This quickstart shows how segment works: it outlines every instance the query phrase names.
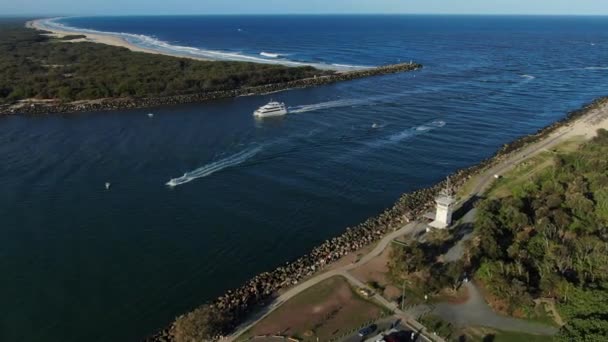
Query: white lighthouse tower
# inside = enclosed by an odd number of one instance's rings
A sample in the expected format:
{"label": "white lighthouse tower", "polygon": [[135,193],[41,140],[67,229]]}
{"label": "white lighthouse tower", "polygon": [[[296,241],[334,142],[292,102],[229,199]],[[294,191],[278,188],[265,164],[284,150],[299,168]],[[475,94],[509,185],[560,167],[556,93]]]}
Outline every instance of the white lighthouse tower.
{"label": "white lighthouse tower", "polygon": [[430,227],[438,229],[446,229],[451,225],[452,221],[453,207],[455,202],[450,184],[450,181],[448,177],[446,184],[446,188],[442,190],[438,197],[435,198],[436,204],[436,211],[435,220],[430,223]]}

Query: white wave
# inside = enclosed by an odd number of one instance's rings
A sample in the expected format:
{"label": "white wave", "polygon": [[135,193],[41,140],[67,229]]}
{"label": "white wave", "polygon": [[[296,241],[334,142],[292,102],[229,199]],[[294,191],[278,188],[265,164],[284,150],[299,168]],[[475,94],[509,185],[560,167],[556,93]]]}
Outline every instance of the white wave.
{"label": "white wave", "polygon": [[586,67],[583,69],[588,70],[608,70],[608,67]]}
{"label": "white wave", "polygon": [[262,146],[257,146],[257,147],[248,149],[237,153],[228,157],[218,160],[203,166],[193,171],[187,172],[182,176],[177,178],[172,179],[165,184],[171,187],[175,187],[179,185],[183,185],[196,179],[206,177],[221,170],[238,165],[253,157],[262,150]]}
{"label": "white wave", "polygon": [[265,52],[261,52],[260,55],[266,57],[273,58],[277,58],[281,57],[281,55],[276,53]]}
{"label": "white wave", "polygon": [[535,76],[525,74],[523,75],[519,75],[523,78],[530,80],[532,80],[536,78]]}
{"label": "white wave", "polygon": [[343,71],[369,68],[369,66],[339,65],[320,63],[311,63],[294,61],[286,59],[276,59],[276,57],[264,58],[246,55],[238,53],[203,49],[186,46],[174,45],[169,43],[147,35],[118,32],[99,31],[91,29],[77,28],[56,21],[65,18],[51,18],[38,21],[39,25],[50,30],[54,29],[67,32],[103,35],[121,38],[131,44],[144,48],[185,57],[194,57],[212,60],[251,62],[269,64],[277,64],[294,67],[311,66],[319,69]]}

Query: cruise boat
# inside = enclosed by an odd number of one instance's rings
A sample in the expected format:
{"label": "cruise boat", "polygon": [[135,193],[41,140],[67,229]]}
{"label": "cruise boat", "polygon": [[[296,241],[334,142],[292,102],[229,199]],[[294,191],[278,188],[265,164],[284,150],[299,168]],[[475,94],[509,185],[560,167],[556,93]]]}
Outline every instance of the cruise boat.
{"label": "cruise boat", "polygon": [[267,104],[261,107],[255,111],[253,115],[260,118],[274,116],[279,116],[287,114],[287,109],[284,103],[280,103],[275,101],[272,101]]}

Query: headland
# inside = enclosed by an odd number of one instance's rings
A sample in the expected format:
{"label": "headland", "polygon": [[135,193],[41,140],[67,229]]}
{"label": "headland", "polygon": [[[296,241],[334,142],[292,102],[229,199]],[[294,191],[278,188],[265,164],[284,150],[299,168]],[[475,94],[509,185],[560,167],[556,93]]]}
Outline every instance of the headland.
{"label": "headland", "polygon": [[[65,30],[46,24],[48,19],[28,21],[23,28],[12,28],[16,35],[24,37],[12,55],[6,57],[6,64],[22,65],[24,60],[39,65],[37,75],[28,75],[25,71],[16,73],[18,79],[11,80],[14,89],[9,89],[5,98],[0,98],[0,115],[65,113],[142,108],[200,102],[241,96],[260,95],[297,88],[311,87],[375,76],[420,70],[423,65],[413,62],[347,70],[318,69],[310,65],[291,66],[274,63],[269,64],[238,61],[213,61],[191,56],[178,55],[168,52],[144,48],[131,43],[118,35]],[[60,51],[54,48],[59,43],[65,48]],[[61,85],[54,88],[47,84]],[[83,82],[88,89],[82,89]]]}
{"label": "headland", "polygon": [[[284,295],[294,296],[293,290],[301,287],[305,283],[315,284],[344,269],[353,268],[345,261],[346,257],[361,251],[377,243],[376,247],[387,246],[387,238],[407,229],[408,223],[420,219],[433,208],[436,195],[447,186],[444,181],[433,186],[402,195],[392,207],[356,226],[347,228],[343,234],[326,241],[306,255],[278,267],[271,271],[259,274],[237,289],[229,290],[225,294],[189,313],[179,317],[169,327],[146,339],[146,341],[174,341],[176,332],[182,334],[179,330],[186,326],[197,328],[189,323],[219,325],[210,328],[215,334],[211,339],[216,340],[226,337],[230,340],[238,336],[266,315],[251,317],[252,313],[265,306],[269,308],[266,312],[272,311],[285,300]],[[506,144],[492,156],[473,166],[456,171],[449,176],[452,188],[461,189],[461,202],[480,194],[490,186],[496,174],[508,170],[521,161],[575,137],[581,137],[587,140],[595,136],[598,129],[608,129],[608,97],[603,97],[580,109],[569,113],[562,119],[531,134]],[[376,256],[379,248],[375,248],[363,258]]]}

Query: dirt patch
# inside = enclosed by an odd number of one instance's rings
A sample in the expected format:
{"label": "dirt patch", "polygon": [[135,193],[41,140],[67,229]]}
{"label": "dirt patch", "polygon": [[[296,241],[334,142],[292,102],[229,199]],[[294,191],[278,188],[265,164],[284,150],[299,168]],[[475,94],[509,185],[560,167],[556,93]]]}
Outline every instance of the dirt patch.
{"label": "dirt patch", "polygon": [[455,305],[462,304],[466,303],[469,299],[469,292],[465,286],[460,286],[460,288],[455,291],[451,289],[443,289],[439,294],[439,300],[447,302]]}
{"label": "dirt patch", "polygon": [[350,271],[352,275],[364,283],[368,284],[372,283],[376,283],[382,287],[386,287],[389,283],[387,279],[388,268],[388,264],[390,253],[392,247],[389,246],[379,255],[372,259],[367,263],[356,268]]}
{"label": "dirt patch", "polygon": [[294,336],[306,341],[326,340],[340,336],[345,333],[361,326],[367,322],[380,318],[383,312],[379,306],[358,296],[353,290],[345,279],[341,277],[333,277],[305,291],[288,301],[270,315],[257,324],[247,335],[273,335]]}

